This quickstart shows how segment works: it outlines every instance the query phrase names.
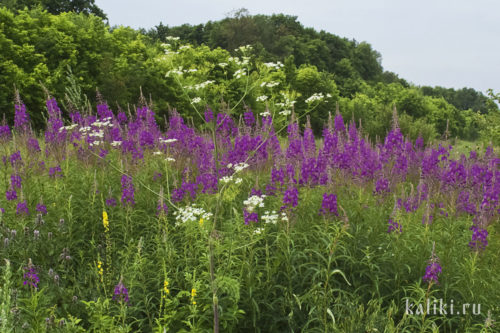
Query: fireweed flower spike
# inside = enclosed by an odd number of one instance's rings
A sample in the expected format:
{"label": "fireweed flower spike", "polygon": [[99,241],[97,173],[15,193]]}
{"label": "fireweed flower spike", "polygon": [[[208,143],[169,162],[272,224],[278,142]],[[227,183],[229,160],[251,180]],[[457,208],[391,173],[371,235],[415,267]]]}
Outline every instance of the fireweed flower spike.
{"label": "fireweed flower spike", "polygon": [[129,297],[127,288],[124,285],[121,278],[119,283],[115,286],[113,300],[115,300],[118,302],[122,302],[126,304],[130,303],[129,302]]}
{"label": "fireweed flower spike", "polygon": [[424,282],[426,282],[430,284],[435,283],[435,284],[439,284],[438,279],[438,275],[442,273],[442,268],[439,263],[439,259],[435,254],[435,242],[433,245],[433,249],[431,257],[426,268],[425,274],[423,277]]}
{"label": "fireweed flower spike", "polygon": [[122,192],[122,196],[121,201],[123,205],[127,205],[128,204],[133,205],[135,204],[134,197],[134,190],[135,192],[134,186],[132,182],[132,178],[126,175],[123,175],[121,179]]}
{"label": "fireweed flower spike", "polygon": [[24,268],[24,272],[25,271],[23,275],[24,280],[23,285],[28,285],[36,289],[38,288],[38,283],[40,282],[37,271],[32,263],[31,259],[29,259],[28,266]]}

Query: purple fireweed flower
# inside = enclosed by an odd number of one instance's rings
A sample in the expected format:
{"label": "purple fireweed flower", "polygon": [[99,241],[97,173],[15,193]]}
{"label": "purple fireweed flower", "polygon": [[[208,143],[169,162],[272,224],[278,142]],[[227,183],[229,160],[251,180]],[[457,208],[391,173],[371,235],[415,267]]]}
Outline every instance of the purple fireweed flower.
{"label": "purple fireweed flower", "polygon": [[42,215],[46,215],[47,213],[47,208],[44,204],[40,203],[38,203],[36,207],[36,211],[42,214]]}
{"label": "purple fireweed flower", "polygon": [[283,209],[287,207],[287,206],[292,208],[297,206],[298,204],[298,192],[297,188],[293,187],[289,187],[285,192],[283,198],[283,202],[284,206],[281,208]]}
{"label": "purple fireweed flower", "polygon": [[0,139],[5,140],[6,140],[10,139],[11,135],[11,131],[8,125],[3,125],[1,126],[0,127]]}
{"label": "purple fireweed flower", "polygon": [[249,212],[245,209],[243,209],[244,217],[244,221],[247,226],[250,222],[254,222],[257,223],[258,221],[258,214],[255,212]]}
{"label": "purple fireweed flower", "polygon": [[13,189],[9,191],[6,191],[6,199],[10,201],[17,199],[17,194],[16,190]]}
{"label": "purple fireweed flower", "polygon": [[255,119],[254,115],[252,111],[249,111],[244,113],[244,119],[246,126],[251,127],[255,124]]}
{"label": "purple fireweed flower", "polygon": [[98,155],[99,155],[99,157],[104,159],[107,155],[109,153],[108,150],[104,149],[101,149]]}
{"label": "purple fireweed flower", "polygon": [[106,206],[111,207],[115,207],[117,203],[115,198],[111,197],[111,198],[106,199]]}
{"label": "purple fireweed flower", "polygon": [[337,197],[335,194],[330,194],[324,193],[323,196],[322,204],[320,210],[320,214],[325,216],[328,215],[334,215],[338,216]]}
{"label": "purple fireweed flower", "polygon": [[387,233],[390,233],[395,231],[401,233],[402,233],[402,227],[399,223],[392,220],[392,218],[389,218],[388,224],[388,229]]}
{"label": "purple fireweed flower", "polygon": [[423,277],[424,282],[430,283],[434,282],[434,283],[438,284],[438,275],[442,273],[442,268],[439,263],[440,262],[434,261],[430,261],[428,266],[426,268],[425,274]]}
{"label": "purple fireweed flower", "polygon": [[428,283],[430,284],[432,283],[439,284],[438,279],[438,275],[442,273],[442,269],[439,263],[439,259],[435,254],[435,243],[433,243],[433,248],[430,260],[428,261],[428,265],[426,268],[425,274],[423,277],[423,281]]}
{"label": "purple fireweed flower", "polygon": [[135,188],[132,182],[132,178],[126,175],[123,175],[121,179],[122,193],[121,201],[123,205],[127,205],[128,204],[133,205],[135,204],[134,197]]}
{"label": "purple fireweed flower", "polygon": [[21,162],[22,162],[21,154],[20,151],[18,151],[10,155],[10,162],[13,167],[17,164]]}
{"label": "purple fireweed flower", "polygon": [[117,115],[117,119],[120,124],[124,124],[127,123],[128,119],[125,113],[123,112],[119,112]]}
{"label": "purple fireweed flower", "polygon": [[29,116],[27,112],[26,113],[26,108],[24,104],[16,104],[15,107],[14,128],[18,131],[25,131],[28,129],[29,123]]}
{"label": "purple fireweed flower", "polygon": [[477,251],[481,251],[485,249],[488,244],[488,240],[487,239],[488,235],[488,231],[475,225],[473,225],[469,230],[473,230],[472,239],[469,243],[469,247],[473,250]]}
{"label": "purple fireweed flower", "polygon": [[168,206],[163,202],[159,202],[157,206],[157,216],[163,215],[167,215],[168,213]]}
{"label": "purple fireweed flower", "polygon": [[124,285],[120,279],[120,282],[115,286],[113,300],[117,300],[116,301],[121,303],[122,302],[126,304],[129,302],[129,296],[127,288]]}
{"label": "purple fireweed flower", "polygon": [[23,275],[24,280],[23,285],[28,285],[36,289],[38,288],[38,284],[40,281],[37,270],[35,268],[31,263],[31,261],[30,260],[28,267],[24,267],[24,271],[25,271]]}
{"label": "purple fireweed flower", "polygon": [[172,201],[175,203],[182,201],[184,197],[185,193],[185,191],[181,188],[177,188],[179,189],[173,189],[172,191],[171,198],[172,196]]}
{"label": "purple fireweed flower", "polygon": [[54,167],[49,168],[49,177],[54,178],[58,177],[62,177],[62,171],[60,166],[59,165]]}
{"label": "purple fireweed flower", "polygon": [[74,111],[76,112],[71,112],[70,115],[71,122],[75,124],[80,124],[83,120],[83,119],[81,115],[78,111]]}
{"label": "purple fireweed flower", "polygon": [[213,111],[209,108],[207,108],[204,113],[204,118],[207,123],[212,121],[214,118]]}
{"label": "purple fireweed flower", "polygon": [[29,152],[34,153],[39,152],[41,151],[38,140],[35,138],[29,138],[27,142],[27,147],[29,151]]}
{"label": "purple fireweed flower", "polygon": [[250,196],[259,196],[259,197],[263,195],[261,194],[263,194],[261,190],[253,188],[252,187]]}
{"label": "purple fireweed flower", "polygon": [[24,215],[29,215],[29,212],[26,200],[25,201],[19,202],[18,202],[16,210],[16,214],[19,215],[26,214]]}
{"label": "purple fireweed flower", "polygon": [[376,180],[375,187],[374,193],[379,194],[390,192],[389,185],[389,181],[383,177],[382,177]]}
{"label": "purple fireweed flower", "polygon": [[343,119],[341,114],[339,113],[337,113],[334,120],[335,131],[338,132],[345,132],[345,127]]}
{"label": "purple fireweed flower", "polygon": [[22,178],[20,176],[16,174],[12,174],[11,177],[11,185],[13,189],[17,189],[21,188],[22,184]]}

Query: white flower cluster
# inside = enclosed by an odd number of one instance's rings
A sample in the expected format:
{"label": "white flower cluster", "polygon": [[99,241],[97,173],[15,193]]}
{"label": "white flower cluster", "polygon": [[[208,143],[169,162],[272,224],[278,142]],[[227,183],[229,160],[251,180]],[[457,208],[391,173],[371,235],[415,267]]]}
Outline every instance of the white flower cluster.
{"label": "white flower cluster", "polygon": [[114,141],[110,143],[112,144],[111,145],[114,147],[120,146],[122,143],[122,141]]}
{"label": "white flower cluster", "polygon": [[257,235],[262,233],[265,229],[262,227],[256,227],[258,228],[254,229],[253,233]]}
{"label": "white flower cluster", "polygon": [[92,130],[90,126],[84,126],[86,127],[82,127],[78,130],[83,134],[85,135],[88,131]]}
{"label": "white flower cluster", "polygon": [[271,115],[269,111],[265,111],[265,112],[260,113],[261,116],[266,117]]}
{"label": "white flower cluster", "polygon": [[241,78],[241,77],[246,75],[246,70],[243,68],[238,70],[234,73],[234,77],[237,79]]}
{"label": "white flower cluster", "polygon": [[[276,224],[280,218],[280,214],[273,210],[272,212],[266,211],[265,211],[264,215],[261,216],[261,219],[267,223],[274,224]],[[285,221],[284,222],[288,221],[288,218],[285,212],[282,212],[281,215],[281,221]]]}
{"label": "white flower cluster", "polygon": [[98,131],[94,131],[90,133],[89,132],[89,137],[99,138],[103,138],[104,136],[104,131],[102,130],[96,130]]}
{"label": "white flower cluster", "polygon": [[242,162],[235,164],[229,163],[227,166],[227,168],[231,169],[232,167],[235,171],[235,173],[239,172],[249,167],[249,164]]}
{"label": "white flower cluster", "polygon": [[228,60],[230,62],[234,62],[237,66],[241,67],[249,64],[250,57],[242,57],[242,59],[241,61],[239,57],[229,57]]}
{"label": "white flower cluster", "polygon": [[227,64],[229,63],[221,62],[223,63],[219,63],[218,65],[223,68],[229,65]]}
{"label": "white flower cluster", "polygon": [[114,125],[111,123],[112,117],[108,117],[106,118],[105,118],[101,121],[96,121],[91,124],[91,126],[99,127],[111,127]]}
{"label": "white flower cluster", "polygon": [[281,83],[276,81],[265,82],[265,81],[260,84],[260,87],[265,87],[272,88],[279,85]]}
{"label": "white flower cluster", "polygon": [[166,74],[166,77],[169,77],[174,74],[177,75],[182,76],[184,73],[183,68],[184,67],[180,66],[176,69],[169,70]]}
{"label": "white flower cluster", "polygon": [[170,157],[166,157],[168,158],[165,158],[165,161],[170,162],[175,162],[175,159]]}
{"label": "white flower cluster", "polygon": [[260,96],[259,95],[256,99],[256,101],[261,102],[263,102],[267,100],[268,98],[268,96],[264,95]]}
{"label": "white flower cluster", "polygon": [[214,215],[211,213],[206,211],[202,208],[196,206],[196,204],[182,208],[179,208],[179,210],[173,213],[176,218],[176,226],[189,222],[193,222],[198,221],[202,219],[206,221],[210,219]]}
{"label": "white flower cluster", "polygon": [[180,39],[180,37],[168,36],[167,35],[166,40],[171,40],[176,41]]}
{"label": "white flower cluster", "polygon": [[252,212],[254,211],[256,207],[264,208],[264,200],[266,196],[266,195],[259,196],[255,195],[254,195],[250,197],[242,203],[245,205],[247,211],[251,213]]}
{"label": "white flower cluster", "polygon": [[179,50],[189,49],[192,47],[189,45],[183,45],[179,47]]}
{"label": "white flower cluster", "polygon": [[153,155],[160,155],[163,153],[160,151],[157,151],[153,152]]}
{"label": "white flower cluster", "polygon": [[279,61],[276,63],[271,62],[267,63],[264,63],[265,66],[271,69],[273,69],[277,70],[283,67],[284,65]]}
{"label": "white flower cluster", "polygon": [[178,141],[178,140],[174,138],[170,139],[159,138],[160,143],[169,144],[167,143],[172,143]]}
{"label": "white flower cluster", "polygon": [[280,111],[279,114],[285,116],[286,116],[290,115],[292,111],[290,110],[282,110],[284,111]]}
{"label": "white flower cluster", "polygon": [[232,182],[234,179],[235,184],[238,184],[242,183],[242,178],[234,178],[232,174],[231,176],[223,176],[219,181],[226,184]]}
{"label": "white flower cluster", "polygon": [[196,97],[191,100],[191,104],[197,104],[201,102],[201,98],[200,97]]}
{"label": "white flower cluster", "polygon": [[253,49],[254,48],[250,45],[244,45],[246,46],[241,46],[238,48],[234,50],[236,51],[240,51],[244,53],[247,51],[249,51]]}
{"label": "white flower cluster", "polygon": [[322,94],[324,93],[314,93],[314,94],[304,101],[308,104],[312,103],[316,101],[320,101],[324,99],[326,97]]}
{"label": "white flower cluster", "polygon": [[193,90],[198,90],[202,89],[211,84],[215,83],[215,81],[209,80],[206,81],[199,84],[196,84],[192,86],[187,86],[183,87],[186,89]]}

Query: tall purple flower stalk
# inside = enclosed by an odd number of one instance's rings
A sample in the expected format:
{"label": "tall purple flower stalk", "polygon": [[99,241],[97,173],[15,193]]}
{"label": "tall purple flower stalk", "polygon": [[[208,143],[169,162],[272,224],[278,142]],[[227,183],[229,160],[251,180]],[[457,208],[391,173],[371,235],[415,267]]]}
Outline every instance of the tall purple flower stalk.
{"label": "tall purple flower stalk", "polygon": [[135,204],[134,195],[135,190],[134,186],[132,182],[132,178],[126,175],[123,175],[121,179],[122,194],[121,201],[123,205],[129,205],[127,204],[133,205]]}
{"label": "tall purple flower stalk", "polygon": [[129,303],[129,296],[127,288],[124,285],[120,279],[120,282],[115,286],[113,300],[127,304]]}
{"label": "tall purple flower stalk", "polygon": [[333,215],[338,216],[337,196],[334,194],[330,194],[324,193],[323,196],[322,204],[320,210],[320,214],[325,216],[329,215]]}
{"label": "tall purple flower stalk", "polygon": [[433,283],[438,284],[438,277],[442,272],[442,268],[439,262],[439,258],[435,255],[435,242],[433,245],[433,250],[431,255],[431,259],[428,262],[425,273],[423,277],[423,281],[429,283],[429,284]]}
{"label": "tall purple flower stalk", "polygon": [[23,275],[24,280],[23,285],[28,285],[36,289],[38,288],[38,284],[40,281],[36,268],[31,264],[31,259],[27,267],[24,267],[24,271],[25,271]]}
{"label": "tall purple flower stalk", "polygon": [[27,112],[26,113],[26,108],[24,104],[16,104],[15,107],[14,128],[18,131],[23,132],[27,131],[27,130],[29,126],[29,116]]}

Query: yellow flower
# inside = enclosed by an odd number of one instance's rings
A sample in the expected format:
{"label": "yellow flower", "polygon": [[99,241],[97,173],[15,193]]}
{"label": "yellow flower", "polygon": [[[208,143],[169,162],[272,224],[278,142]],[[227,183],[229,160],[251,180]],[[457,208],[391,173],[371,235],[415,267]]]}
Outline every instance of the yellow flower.
{"label": "yellow flower", "polygon": [[102,266],[102,262],[99,260],[97,264],[98,272],[98,273],[100,276],[100,281],[103,282],[103,274],[104,272]]}
{"label": "yellow flower", "polygon": [[169,283],[166,279],[164,282],[164,286],[163,290],[165,294],[169,294],[170,292],[168,288]]}
{"label": "yellow flower", "polygon": [[191,291],[191,301],[193,305],[196,305],[196,301],[194,299],[196,295],[196,289],[193,288]]}
{"label": "yellow flower", "polygon": [[106,232],[110,231],[109,230],[109,224],[108,215],[106,211],[103,211],[103,225],[104,227]]}
{"label": "yellow flower", "polygon": [[203,226],[204,220],[203,218],[200,218],[199,223],[200,226]]}

